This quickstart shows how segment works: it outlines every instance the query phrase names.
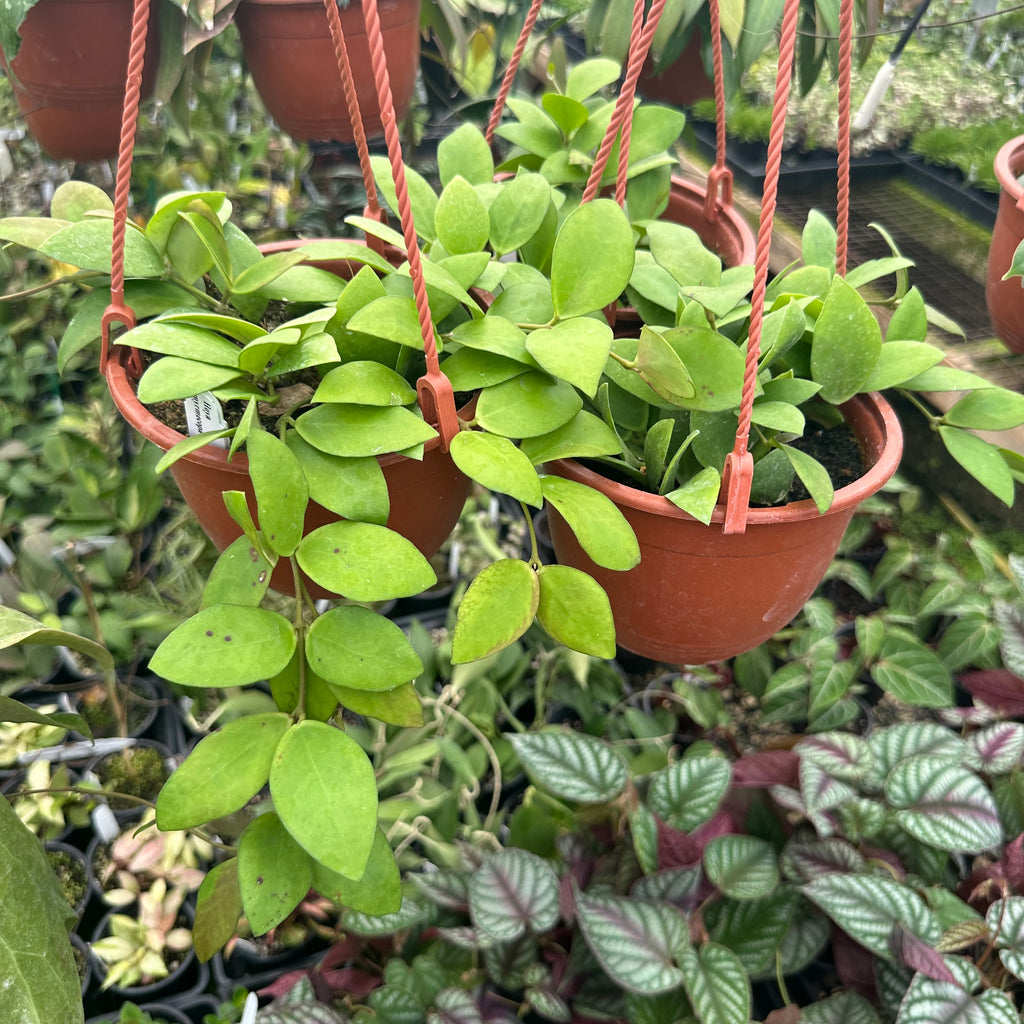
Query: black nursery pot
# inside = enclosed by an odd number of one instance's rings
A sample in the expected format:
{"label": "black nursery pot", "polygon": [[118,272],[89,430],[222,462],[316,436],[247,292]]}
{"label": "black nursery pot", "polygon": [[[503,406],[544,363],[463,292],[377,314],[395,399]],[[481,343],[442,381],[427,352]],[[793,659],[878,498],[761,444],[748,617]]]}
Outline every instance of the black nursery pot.
{"label": "black nursery pot", "polygon": [[[194,1018],[190,1016],[183,1010],[171,1004],[162,1002],[149,1002],[138,1007],[146,1013],[155,1021],[162,1021],[166,1024],[194,1024]],[[118,1024],[120,1009],[89,1018],[85,1024]],[[215,1007],[211,1012],[215,1012]]]}
{"label": "black nursery pot", "polygon": [[[131,745],[121,750],[101,755],[89,763],[87,770],[97,776],[104,786],[117,770],[112,766],[114,761],[128,752],[149,749],[156,752],[163,766],[153,776],[147,768],[144,778],[131,780],[131,784],[118,791],[154,802],[163,784],[177,765],[178,760],[165,745],[156,741],[136,738]],[[123,825],[141,818],[146,804],[112,798],[108,802],[119,824]]]}
{"label": "black nursery pot", "polygon": [[[81,849],[66,843],[53,841],[45,844],[45,851],[64,893],[80,923],[84,916],[91,897],[88,868],[85,854]],[[68,886],[75,888],[76,895],[72,900]]]}
{"label": "black nursery pot", "polygon": [[[129,1001],[143,1007],[158,1003],[174,1006],[179,1014],[183,1012],[180,1008],[187,1007],[192,998],[209,989],[211,975],[208,965],[199,961],[192,947],[182,953],[182,959],[166,977],[145,985],[121,987],[114,985],[105,990],[100,990],[108,968],[94,953],[92,958],[97,990],[94,999],[96,1009],[100,1015],[98,1020],[108,1019],[101,1015],[116,1011],[124,1003]],[[131,914],[132,907],[110,911],[102,918],[93,933],[91,942],[95,942],[108,934],[110,917],[115,913]],[[179,924],[192,928],[195,910],[187,900],[182,906],[178,920]],[[190,1017],[184,1015],[185,1024],[191,1024]],[[168,1021],[176,1021],[181,1018],[167,1016]]]}

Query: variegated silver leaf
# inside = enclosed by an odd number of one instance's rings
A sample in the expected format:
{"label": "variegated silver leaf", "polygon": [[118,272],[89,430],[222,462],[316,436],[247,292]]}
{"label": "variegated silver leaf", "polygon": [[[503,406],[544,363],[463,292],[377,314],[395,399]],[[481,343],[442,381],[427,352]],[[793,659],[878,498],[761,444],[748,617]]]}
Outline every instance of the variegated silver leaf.
{"label": "variegated silver leaf", "polygon": [[912,980],[900,1005],[895,1024],[1019,1024],[1020,1018],[1010,997],[1005,993],[992,988],[974,996],[957,984],[935,981],[917,973]]}
{"label": "variegated silver leaf", "polygon": [[714,813],[728,789],[731,779],[731,766],[725,758],[716,756],[695,756],[675,763],[655,773],[650,780],[648,795],[648,806],[660,818],[673,827],[685,832],[691,832],[710,818]]}
{"label": "variegated silver leaf", "polygon": [[679,961],[685,978],[685,987],[699,1020],[705,1024],[749,1024],[751,1008],[751,993],[749,981],[738,958],[730,950],[714,943],[707,943],[699,949],[687,949]]}
{"label": "variegated silver leaf", "polygon": [[618,984],[628,991],[651,995],[672,990],[683,983],[683,975],[676,961],[678,956],[688,948],[688,925],[682,913],[667,904],[652,903],[623,897],[576,893],[577,920],[588,946],[607,974]]}
{"label": "variegated silver leaf", "polygon": [[615,799],[622,791],[628,779],[628,767],[621,754],[604,741],[589,735],[567,731],[554,730],[534,733],[510,734],[508,738],[527,772],[538,787],[560,798],[581,803],[602,803]]}
{"label": "variegated silver leaf", "polygon": [[832,778],[848,782],[856,782],[872,769],[874,762],[874,754],[866,740],[851,733],[831,732],[817,734],[801,740],[794,748],[801,758],[813,762]]}
{"label": "variegated silver leaf", "polygon": [[475,926],[494,939],[502,941],[513,941],[527,932],[540,933],[554,926],[559,917],[559,879],[551,865],[539,856],[522,849],[508,848],[493,854],[474,873],[469,884],[469,912]]}
{"label": "variegated silver leaf", "polygon": [[869,1002],[861,996],[853,992],[841,992],[828,998],[804,1007],[801,1011],[800,1024],[881,1024],[878,1014]]}
{"label": "variegated silver leaf", "polygon": [[771,894],[779,884],[779,875],[775,848],[768,842],[752,836],[729,834],[713,838],[704,846],[703,861],[705,872],[710,881],[725,895],[740,900],[752,900],[761,899]]}
{"label": "variegated silver leaf", "polygon": [[981,852],[1002,843],[1003,831],[995,801],[985,783],[968,769],[939,757],[920,755],[902,761],[893,768],[886,782],[885,791],[890,804],[897,809],[896,817],[901,827],[920,841],[936,848],[954,852]]}
{"label": "variegated silver leaf", "polygon": [[933,912],[914,890],[888,877],[876,874],[831,874],[804,884],[802,892],[835,922],[845,932],[876,955],[887,960],[892,958],[889,944],[894,925],[899,924],[926,942],[935,944],[941,936],[941,929]]}

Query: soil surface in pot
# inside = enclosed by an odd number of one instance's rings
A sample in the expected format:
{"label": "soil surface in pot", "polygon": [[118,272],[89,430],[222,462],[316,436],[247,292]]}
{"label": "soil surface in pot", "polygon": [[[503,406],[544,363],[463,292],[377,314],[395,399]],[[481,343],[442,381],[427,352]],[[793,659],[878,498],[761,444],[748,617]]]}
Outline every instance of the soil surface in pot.
{"label": "soil surface in pot", "polygon": [[[105,684],[97,684],[85,690],[78,696],[75,709],[88,724],[95,737],[109,737],[117,735],[118,727]],[[149,697],[133,688],[129,688],[130,695],[127,706],[127,724],[129,735],[143,726],[150,714],[151,708]],[[121,698],[125,698],[124,687],[121,687]]]}
{"label": "soil surface in pot", "polygon": [[[155,802],[156,797],[170,773],[165,763],[163,754],[156,748],[145,746],[136,746],[113,754],[100,761],[94,769],[104,788],[119,793]],[[115,797],[109,800],[111,808],[117,810],[133,809],[139,807],[135,801],[122,800]]]}
{"label": "soil surface in pot", "polygon": [[87,870],[84,861],[63,850],[46,850],[50,865],[60,884],[62,893],[74,911],[78,914],[84,906],[88,887]]}

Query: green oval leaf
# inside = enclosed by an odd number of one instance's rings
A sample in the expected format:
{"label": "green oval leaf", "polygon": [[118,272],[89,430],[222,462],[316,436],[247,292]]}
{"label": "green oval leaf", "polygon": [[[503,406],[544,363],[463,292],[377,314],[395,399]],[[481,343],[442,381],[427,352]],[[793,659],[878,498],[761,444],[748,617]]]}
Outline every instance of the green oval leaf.
{"label": "green oval leaf", "polygon": [[580,206],[565,219],[555,241],[551,265],[551,289],[555,313],[559,319],[595,312],[618,300],[629,281],[634,265],[634,246],[632,229],[625,215],[612,199],[598,199]]}
{"label": "green oval leaf", "polygon": [[437,436],[437,432],[417,414],[404,407],[378,407],[329,404],[314,408],[296,419],[295,429],[302,438],[315,448],[328,454],[351,458],[374,456],[408,450]]}
{"label": "green oval leaf", "polygon": [[267,812],[255,818],[246,828],[238,842],[238,882],[245,916],[254,935],[262,935],[281,922],[292,912],[309,890],[312,879],[312,863],[309,856],[291,836],[275,812]]}
{"label": "green oval leaf", "polygon": [[437,582],[436,574],[430,564],[410,541],[394,531],[380,525],[343,520],[319,528],[304,536],[296,552],[300,568],[326,589],[354,600],[371,602],[417,595]]}
{"label": "green oval leaf", "polygon": [[323,507],[345,518],[385,525],[390,511],[390,502],[387,484],[380,463],[374,457],[346,458],[327,454],[307,443],[294,431],[288,431],[285,440],[288,447],[297,457],[308,485],[310,498]]}
{"label": "green oval leaf", "polygon": [[413,679],[423,671],[423,664],[400,627],[384,616],[359,606],[345,606],[329,610],[315,619],[306,634],[305,649],[309,664],[326,682],[357,690],[376,691],[390,690]]}
{"label": "green oval leaf", "polygon": [[544,565],[539,568],[540,595],[536,618],[552,638],[570,649],[598,658],[611,659],[616,655],[615,628],[608,596],[598,583],[586,573],[572,567],[559,565]]}
{"label": "green oval leaf", "polygon": [[154,673],[172,682],[187,686],[223,688],[248,684],[269,678],[284,669],[290,660],[296,644],[295,632],[290,622],[278,613],[259,608],[221,604],[204,609],[180,625],[165,638],[152,657],[150,667]]}
{"label": "green oval leaf", "polygon": [[165,831],[181,830],[196,827],[239,810],[267,783],[274,751],[290,724],[289,716],[280,712],[246,716],[228,724],[200,740],[177,770],[171,774],[158,796],[156,810],[158,827]]}
{"label": "green oval leaf", "polygon": [[338,905],[361,913],[375,916],[391,914],[399,910],[402,902],[401,881],[398,865],[384,832],[379,827],[375,832],[373,844],[364,874],[359,881],[354,881],[339,873],[332,871],[316,861],[313,866],[313,886],[320,894]]}
{"label": "green oval leaf", "polygon": [[474,187],[461,176],[457,176],[445,186],[438,202],[435,213],[435,226],[438,241],[451,254],[473,253],[482,250],[490,234],[490,221],[486,206]]}
{"label": "green oval leaf", "polygon": [[491,151],[484,135],[476,125],[466,122],[449,134],[438,144],[437,155],[439,176],[443,186],[447,186],[457,175],[474,185],[491,183],[494,176],[494,166]]}
{"label": "green oval leaf", "polygon": [[547,434],[523,439],[520,448],[535,466],[550,460],[564,458],[581,458],[621,454],[622,444],[615,432],[599,417],[587,411],[581,411],[569,422]]}
{"label": "green oval leaf", "polygon": [[998,431],[1011,429],[1024,423],[1024,395],[1001,388],[993,388],[972,392],[966,395],[948,410],[943,417],[944,422],[953,426],[979,430],[989,430]]}
{"label": "green oval leaf", "polygon": [[268,546],[278,554],[287,557],[293,553],[303,536],[304,520],[309,495],[307,483],[299,460],[279,438],[259,429],[250,431],[246,441],[250,475],[256,496],[259,525]]}
{"label": "green oval leaf", "polygon": [[206,962],[222,949],[235,933],[243,910],[238,877],[238,861],[236,856],[213,866],[207,873],[198,890],[193,931],[193,941],[197,956],[202,962]]}
{"label": "green oval leaf", "polygon": [[450,454],[457,467],[465,474],[489,490],[500,492],[538,508],[543,504],[543,497],[539,479],[528,457],[507,438],[475,431],[462,431],[451,440]]}
{"label": "green oval leaf", "polygon": [[525,633],[535,618],[539,600],[540,587],[536,572],[526,562],[516,559],[503,559],[483,569],[470,586],[458,607],[458,618],[452,639],[452,663],[459,664],[477,660],[504,649]]}
{"label": "green oval leaf", "polygon": [[416,392],[399,373],[382,364],[366,360],[357,360],[334,368],[327,372],[312,397],[312,402],[333,402],[377,406],[407,406],[416,401]]}
{"label": "green oval leaf", "polygon": [[824,400],[836,404],[843,402],[864,389],[878,361],[882,347],[881,332],[878,321],[858,292],[841,277],[836,276],[833,280],[816,321],[811,352],[811,378],[822,385],[821,396]]}
{"label": "green oval leaf", "polygon": [[558,477],[546,475],[541,477],[544,496],[566,520],[586,554],[598,565],[614,570],[628,570],[640,562],[640,549],[632,529],[621,512],[609,498],[585,485]]}
{"label": "green oval leaf", "polygon": [[540,371],[529,371],[487,389],[479,397],[476,416],[478,422],[488,432],[515,439],[546,434],[570,421],[582,408],[582,399],[571,385]]}
{"label": "green oval leaf", "polygon": [[581,317],[562,321],[549,328],[533,331],[527,336],[526,349],[543,370],[574,385],[592,399],[601,380],[611,347],[613,332],[606,322],[588,317]]}
{"label": "green oval leaf", "polygon": [[373,769],[365,753],[358,744],[339,729],[324,723],[305,720],[291,728],[278,745],[270,772],[270,788],[276,810],[288,832],[312,858],[328,868],[356,881],[364,874],[377,830],[377,791]]}
{"label": "green oval leaf", "polygon": [[[113,221],[105,219],[88,219],[65,227],[51,234],[38,247],[38,251],[58,261],[80,268],[110,274],[113,242]],[[164,276],[164,267],[160,256],[143,233],[129,225],[125,235],[124,266],[125,276],[131,278],[158,278]]]}
{"label": "green oval leaf", "polygon": [[496,255],[500,256],[514,252],[530,242],[542,227],[551,202],[552,191],[548,182],[541,174],[521,173],[515,178],[502,184],[502,188],[489,207],[490,223],[490,243]]}

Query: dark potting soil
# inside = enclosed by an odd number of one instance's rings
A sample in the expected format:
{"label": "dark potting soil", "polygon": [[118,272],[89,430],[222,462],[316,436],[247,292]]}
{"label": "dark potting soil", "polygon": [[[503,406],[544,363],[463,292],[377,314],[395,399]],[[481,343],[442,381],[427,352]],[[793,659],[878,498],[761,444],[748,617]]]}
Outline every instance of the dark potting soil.
{"label": "dark potting soil", "polygon": [[[170,774],[160,751],[153,747],[139,746],[120,751],[105,758],[96,766],[96,773],[105,788],[115,792],[153,801]],[[126,809],[138,807],[136,802],[110,798],[110,806],[114,809]]]}
{"label": "dark potting soil", "polygon": [[65,851],[58,850],[47,850],[47,857],[61,887],[62,894],[72,908],[76,910],[84,904],[84,899],[88,889],[88,880],[86,868],[83,862]]}
{"label": "dark potting soil", "polygon": [[[803,436],[792,441],[791,445],[816,459],[827,471],[835,489],[851,484],[865,473],[863,456],[852,429],[846,423],[830,428],[810,423]],[[785,499],[785,503],[809,499],[810,495],[798,477],[794,476],[794,480]]]}

